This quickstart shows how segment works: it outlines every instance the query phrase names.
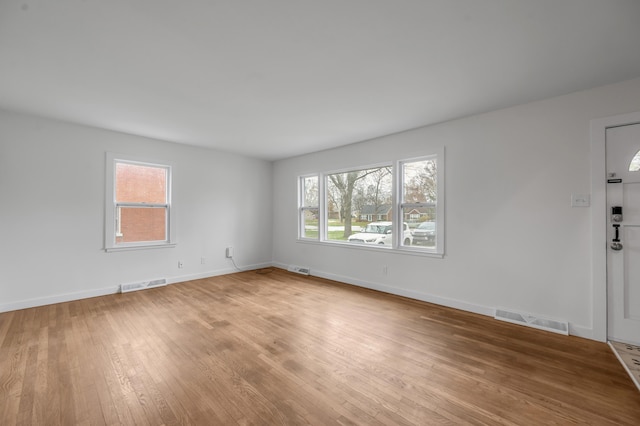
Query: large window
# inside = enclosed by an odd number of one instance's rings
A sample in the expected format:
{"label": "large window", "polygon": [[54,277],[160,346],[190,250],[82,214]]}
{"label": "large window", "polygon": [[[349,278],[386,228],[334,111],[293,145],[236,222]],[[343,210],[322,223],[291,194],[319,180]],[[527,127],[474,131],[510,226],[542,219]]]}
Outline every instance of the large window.
{"label": "large window", "polygon": [[107,158],[107,177],[106,224],[105,249],[110,250],[152,247],[160,247],[173,245],[173,236],[171,224],[171,167],[168,165],[151,163],[122,158],[109,154]]}
{"label": "large window", "polygon": [[[353,241],[357,233],[370,222],[384,222],[387,226],[391,226],[393,219],[392,196],[392,166],[379,167],[336,173],[326,175],[326,192],[327,230],[326,239],[337,241]],[[391,239],[385,237],[381,241],[381,245]]]}
{"label": "large window", "polygon": [[313,240],[329,243],[344,244],[351,247],[399,250],[410,252],[442,255],[444,243],[443,168],[444,152],[441,153],[379,166],[358,168],[337,172],[323,173],[299,177],[299,236],[301,240]]}

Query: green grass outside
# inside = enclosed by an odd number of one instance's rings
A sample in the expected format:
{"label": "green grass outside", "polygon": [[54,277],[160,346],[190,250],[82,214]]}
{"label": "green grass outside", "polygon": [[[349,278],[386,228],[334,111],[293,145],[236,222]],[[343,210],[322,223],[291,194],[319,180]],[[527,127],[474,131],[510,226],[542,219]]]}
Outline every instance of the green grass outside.
{"label": "green grass outside", "polygon": [[[328,231],[327,239],[330,240],[345,241],[348,239],[344,235],[344,231],[340,230],[336,231]],[[318,230],[306,230],[305,237],[310,238],[318,238]],[[368,222],[357,222],[353,221],[352,224],[352,228],[358,227],[362,228],[366,227]],[[328,223],[329,226],[343,226],[344,224],[338,220],[330,220]],[[308,220],[305,224],[307,225],[318,226],[318,220]]]}
{"label": "green grass outside", "polygon": [[[347,239],[344,235],[344,231],[329,231],[328,234],[328,240],[341,240],[346,241]],[[316,230],[306,230],[305,235],[305,237],[310,238],[318,238],[318,231]]]}

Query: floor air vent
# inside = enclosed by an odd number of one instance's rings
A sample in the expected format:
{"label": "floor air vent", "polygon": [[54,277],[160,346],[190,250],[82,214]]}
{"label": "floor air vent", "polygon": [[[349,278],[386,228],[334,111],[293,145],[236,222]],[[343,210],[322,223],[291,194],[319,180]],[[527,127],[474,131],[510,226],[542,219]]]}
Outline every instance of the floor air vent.
{"label": "floor air vent", "polygon": [[129,292],[168,285],[166,279],[157,279],[155,280],[142,282],[126,284],[122,284],[120,288],[121,293]]}
{"label": "floor air vent", "polygon": [[298,266],[294,265],[290,265],[288,268],[288,271],[293,272],[304,275],[309,275],[310,271],[308,267]]}
{"label": "floor air vent", "polygon": [[568,323],[564,321],[559,321],[540,318],[536,316],[500,309],[496,309],[495,318],[496,319],[516,324],[523,325],[543,330],[561,334],[568,335]]}

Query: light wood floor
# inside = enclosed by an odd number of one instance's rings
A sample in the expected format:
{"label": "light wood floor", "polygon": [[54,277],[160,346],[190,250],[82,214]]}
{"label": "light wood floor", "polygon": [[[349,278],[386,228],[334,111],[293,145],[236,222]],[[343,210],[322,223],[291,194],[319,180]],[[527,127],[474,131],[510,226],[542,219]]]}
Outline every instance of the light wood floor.
{"label": "light wood floor", "polygon": [[480,316],[274,269],[272,273],[247,272],[189,282],[152,290],[90,299],[0,314],[0,425],[151,424],[201,424],[212,425],[261,424],[368,425],[501,424],[535,425],[542,424],[638,425],[640,421],[640,395],[606,344],[525,328]]}

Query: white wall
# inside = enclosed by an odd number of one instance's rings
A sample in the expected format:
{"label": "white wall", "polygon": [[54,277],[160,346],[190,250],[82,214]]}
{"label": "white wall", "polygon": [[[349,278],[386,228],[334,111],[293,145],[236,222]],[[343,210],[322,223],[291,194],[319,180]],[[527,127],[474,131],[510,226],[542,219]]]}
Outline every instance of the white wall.
{"label": "white wall", "polygon": [[[234,267],[225,257],[225,246],[234,246],[237,265],[256,267],[271,264],[272,163],[220,152],[59,122],[0,110],[0,311],[4,311],[115,292],[120,284],[155,278],[167,278],[172,282],[232,272]],[[173,201],[177,223],[177,247],[109,253],[104,252],[105,155],[106,151],[170,160],[173,164]],[[184,263],[184,269],[177,268],[178,259]],[[201,257],[205,257],[206,263],[201,265]]]}
{"label": "white wall", "polygon": [[[293,264],[310,266],[312,274],[491,315],[494,308],[501,307],[569,321],[571,333],[593,338],[593,286],[591,274],[591,208],[571,208],[570,194],[590,194],[590,119],[640,110],[640,78],[625,82],[414,130],[336,149],[279,161],[274,164],[274,263],[283,266]],[[431,153],[442,145],[446,150],[446,256],[441,259],[300,242],[296,241],[296,189],[297,175],[365,165]],[[385,264],[389,274],[382,274]]]}
{"label": "white wall", "polygon": [[[592,338],[594,301],[591,271],[591,208],[570,208],[571,193],[590,193],[590,161],[589,120],[640,110],[640,78],[630,81],[405,132],[345,147],[271,163],[240,156],[85,127],[0,110],[0,311],[115,292],[120,284],[164,276],[173,282],[234,271],[223,250],[232,244],[239,265],[257,267],[273,263],[283,266],[294,264],[310,266],[314,274],[487,314],[498,306],[570,321],[572,333]],[[358,166],[425,154],[444,145],[446,149],[446,256],[442,259],[296,242],[296,187],[298,174]],[[103,252],[105,151],[170,159],[175,164],[174,185],[178,239],[177,248],[107,253]],[[177,269],[178,260],[184,261],[185,269]],[[382,266],[387,265],[388,275],[382,274]]]}

